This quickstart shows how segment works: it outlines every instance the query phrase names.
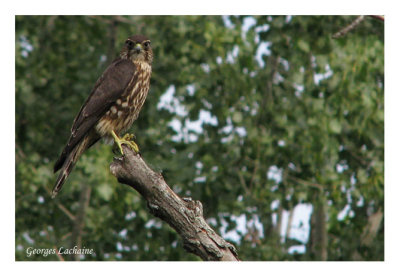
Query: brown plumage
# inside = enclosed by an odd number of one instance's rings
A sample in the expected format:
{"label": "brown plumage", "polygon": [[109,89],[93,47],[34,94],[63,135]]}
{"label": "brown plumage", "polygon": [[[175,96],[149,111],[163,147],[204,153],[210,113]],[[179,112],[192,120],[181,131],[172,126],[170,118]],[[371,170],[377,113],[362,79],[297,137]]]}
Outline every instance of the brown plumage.
{"label": "brown plumage", "polygon": [[97,81],[91,93],[79,112],[74,121],[71,130],[71,135],[68,142],[54,166],[54,173],[61,169],[52,193],[53,197],[58,193],[82,153],[95,143],[102,138],[108,140],[112,139],[111,132],[113,131],[118,135],[128,129],[137,118],[147,96],[150,84],[151,68],[153,57],[153,53],[150,44],[150,40],[146,37],[142,35],[135,35],[130,37],[126,40],[119,57],[112,62]]}

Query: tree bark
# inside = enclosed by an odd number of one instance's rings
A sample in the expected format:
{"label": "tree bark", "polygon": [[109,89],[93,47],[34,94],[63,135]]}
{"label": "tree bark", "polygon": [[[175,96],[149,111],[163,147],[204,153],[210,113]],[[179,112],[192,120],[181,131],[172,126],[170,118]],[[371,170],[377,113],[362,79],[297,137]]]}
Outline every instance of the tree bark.
{"label": "tree bark", "polygon": [[314,208],[313,213],[311,217],[311,240],[310,238],[311,246],[311,252],[315,255],[314,259],[320,261],[328,261],[328,246],[326,220],[326,213],[325,209],[326,203],[324,195],[322,190],[315,193],[315,199],[313,204]]}
{"label": "tree bark", "polygon": [[[71,237],[71,241],[70,246],[72,248],[76,246],[80,250],[82,246],[82,235],[84,224],[84,220],[86,213],[87,208],[89,204],[91,192],[91,187],[85,184],[82,188],[80,195],[79,206],[77,213],[75,217],[73,229]],[[71,255],[71,259],[75,261],[81,260],[80,259],[80,255],[78,254],[73,254],[75,255]]]}
{"label": "tree bark", "polygon": [[207,224],[203,216],[203,210],[201,202],[193,200],[189,198],[180,198],[167,184],[160,173],[155,172],[145,163],[140,154],[137,154],[125,145],[123,145],[124,156],[120,158],[115,158],[110,167],[111,173],[117,178],[119,182],[128,185],[140,193],[146,201],[150,212],[164,221],[174,228],[183,239],[184,247],[187,251],[194,254],[207,261],[239,261],[235,247],[216,234],[214,230]]}

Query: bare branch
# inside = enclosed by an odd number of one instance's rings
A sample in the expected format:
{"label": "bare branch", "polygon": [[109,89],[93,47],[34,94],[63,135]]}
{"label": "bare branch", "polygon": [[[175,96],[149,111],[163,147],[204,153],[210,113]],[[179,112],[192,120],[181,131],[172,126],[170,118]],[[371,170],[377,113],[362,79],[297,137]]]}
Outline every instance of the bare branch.
{"label": "bare branch", "polygon": [[[360,16],[359,16],[351,23],[347,26],[343,28],[332,36],[334,38],[339,38],[345,35],[352,30],[362,22],[365,18],[366,17],[362,15]],[[384,16],[378,15],[370,15],[368,16],[381,21],[384,22]]]}
{"label": "bare branch", "polygon": [[365,16],[361,15],[362,16],[359,16],[351,23],[347,26],[342,29],[338,32],[333,35],[332,37],[335,38],[339,38],[343,36],[352,30],[359,24],[363,21]]}
{"label": "bare branch", "polygon": [[[75,217],[63,204],[59,203],[59,201],[55,201],[56,206],[72,221],[75,221],[76,218]],[[51,190],[45,185],[43,185],[44,190],[45,189],[49,196],[53,195],[52,194]]]}
{"label": "bare branch", "polygon": [[65,260],[58,250],[56,246],[53,246],[53,250],[54,249],[58,259],[61,261],[65,261]]}
{"label": "bare branch", "polygon": [[198,256],[204,260],[223,261],[239,261],[235,247],[216,234],[206,222],[203,216],[203,210],[201,202],[186,198],[182,199],[167,185],[161,174],[154,172],[144,161],[139,154],[135,154],[131,149],[123,145],[124,156],[120,158],[115,158],[110,167],[111,173],[117,178],[119,182],[130,186],[141,194],[146,201],[150,212],[164,221],[177,231],[182,238],[186,250]]}
{"label": "bare branch", "polygon": [[65,213],[70,220],[75,221],[75,216],[66,208],[62,204],[57,202],[56,204],[59,209]]}
{"label": "bare branch", "polygon": [[324,186],[320,184],[314,183],[304,180],[298,178],[290,175],[287,175],[287,178],[298,183],[299,184],[310,187],[315,188],[321,191],[325,190],[324,189]]}
{"label": "bare branch", "polygon": [[378,15],[368,15],[371,17],[377,19],[381,21],[384,21],[384,16]]}

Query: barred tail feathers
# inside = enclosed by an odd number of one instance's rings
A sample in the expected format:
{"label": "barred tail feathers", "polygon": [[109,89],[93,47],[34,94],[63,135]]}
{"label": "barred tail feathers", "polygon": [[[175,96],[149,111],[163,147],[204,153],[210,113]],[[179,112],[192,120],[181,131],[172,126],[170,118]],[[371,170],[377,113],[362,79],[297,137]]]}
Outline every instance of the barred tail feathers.
{"label": "barred tail feathers", "polygon": [[61,189],[67,178],[71,172],[75,165],[77,161],[84,151],[89,148],[92,144],[89,136],[86,136],[80,143],[76,145],[76,146],[71,152],[67,154],[64,162],[62,166],[56,182],[52,191],[52,198],[54,198]]}

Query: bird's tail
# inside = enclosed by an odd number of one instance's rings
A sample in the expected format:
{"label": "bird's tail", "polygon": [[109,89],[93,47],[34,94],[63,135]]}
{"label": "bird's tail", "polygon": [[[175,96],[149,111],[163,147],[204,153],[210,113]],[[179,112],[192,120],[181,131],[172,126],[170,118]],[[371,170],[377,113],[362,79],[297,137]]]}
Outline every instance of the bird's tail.
{"label": "bird's tail", "polygon": [[85,136],[82,141],[76,145],[70,153],[68,153],[62,166],[56,182],[53,188],[52,193],[52,198],[54,198],[61,189],[64,183],[74,167],[77,161],[84,151],[89,148],[92,144],[89,136]]}

